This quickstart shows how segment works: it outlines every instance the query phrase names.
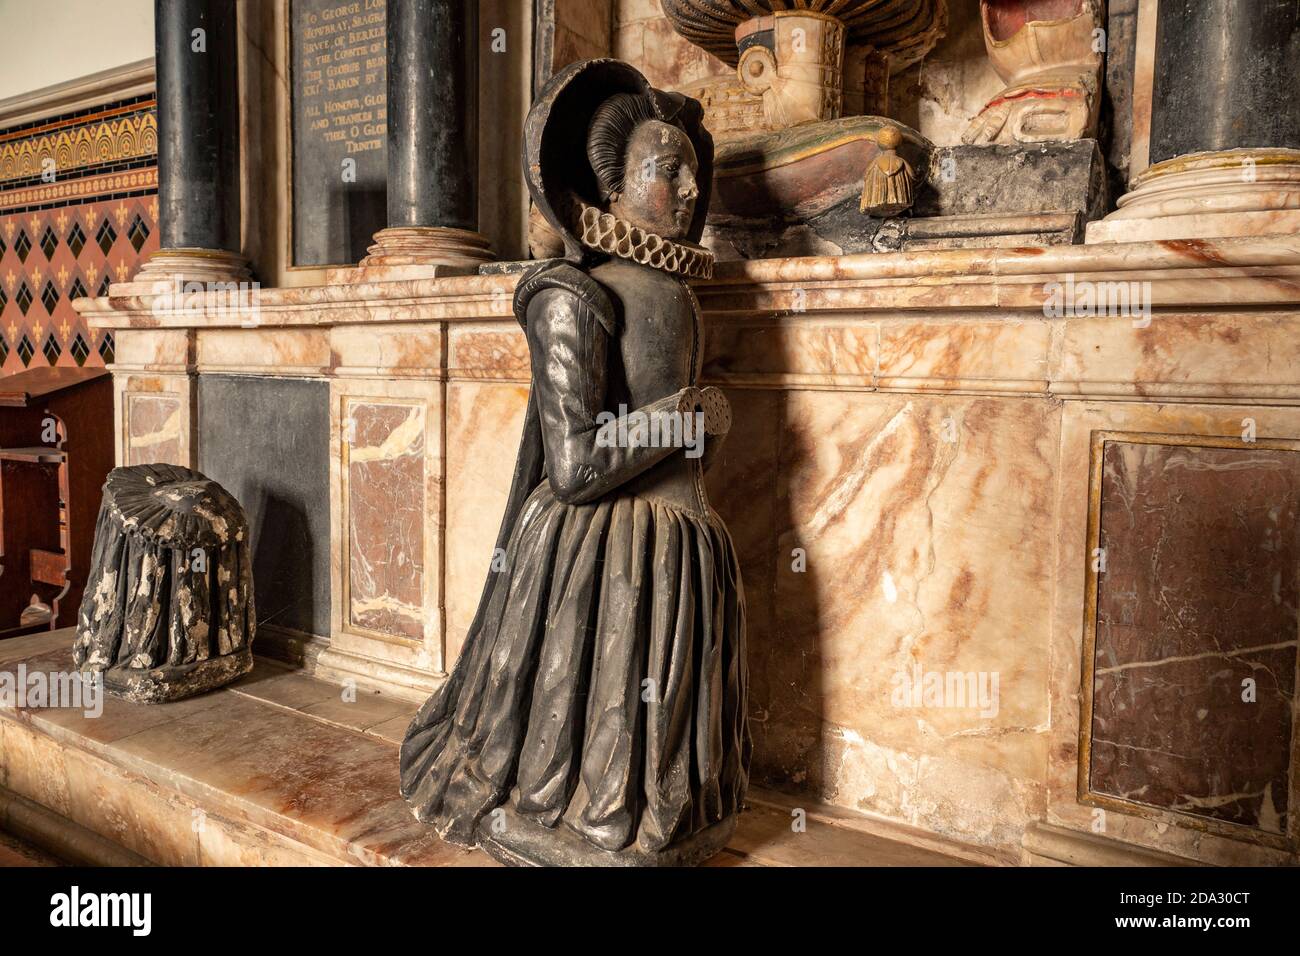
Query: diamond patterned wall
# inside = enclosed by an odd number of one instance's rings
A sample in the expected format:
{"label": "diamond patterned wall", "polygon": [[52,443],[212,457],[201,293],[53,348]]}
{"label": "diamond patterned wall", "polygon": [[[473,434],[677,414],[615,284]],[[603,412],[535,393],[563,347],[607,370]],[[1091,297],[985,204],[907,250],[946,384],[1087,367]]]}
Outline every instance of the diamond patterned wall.
{"label": "diamond patterned wall", "polygon": [[43,364],[100,366],[113,361],[112,334],[92,332],[71,305],[76,297],[106,295],[110,283],[128,280],[142,261],[159,248],[155,104],[150,95],[0,131],[0,376]]}

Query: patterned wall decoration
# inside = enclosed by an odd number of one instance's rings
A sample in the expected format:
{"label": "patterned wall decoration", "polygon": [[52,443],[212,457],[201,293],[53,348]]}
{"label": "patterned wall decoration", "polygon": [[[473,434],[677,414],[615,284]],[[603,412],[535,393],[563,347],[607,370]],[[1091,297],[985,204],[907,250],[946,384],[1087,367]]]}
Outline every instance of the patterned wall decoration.
{"label": "patterned wall decoration", "polygon": [[113,361],[112,334],[91,332],[70,304],[79,296],[106,296],[109,284],[130,279],[140,262],[158,249],[157,130],[154,96],[146,95],[0,130],[0,376],[43,365],[101,366]]}

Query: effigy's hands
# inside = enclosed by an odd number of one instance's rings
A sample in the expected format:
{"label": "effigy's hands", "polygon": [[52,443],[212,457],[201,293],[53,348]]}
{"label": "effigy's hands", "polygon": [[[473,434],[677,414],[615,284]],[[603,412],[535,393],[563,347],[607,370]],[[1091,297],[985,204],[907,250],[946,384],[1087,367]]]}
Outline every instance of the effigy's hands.
{"label": "effigy's hands", "polygon": [[962,143],[969,145],[984,145],[996,143],[1010,116],[1011,110],[1009,103],[1002,102],[987,106],[971,122],[962,135]]}
{"label": "effigy's hands", "polygon": [[704,415],[704,424],[706,435],[718,437],[726,435],[732,426],[732,415],[730,403],[723,391],[715,386],[708,386],[699,391],[701,409]]}

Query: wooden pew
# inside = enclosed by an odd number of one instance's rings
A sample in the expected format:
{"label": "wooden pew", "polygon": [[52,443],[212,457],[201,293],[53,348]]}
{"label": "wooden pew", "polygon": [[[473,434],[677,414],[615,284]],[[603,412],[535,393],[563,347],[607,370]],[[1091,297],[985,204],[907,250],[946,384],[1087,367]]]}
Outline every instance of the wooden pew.
{"label": "wooden pew", "polygon": [[0,638],[75,624],[86,580],[103,482],[113,465],[113,390],[107,368],[41,367],[0,378]]}

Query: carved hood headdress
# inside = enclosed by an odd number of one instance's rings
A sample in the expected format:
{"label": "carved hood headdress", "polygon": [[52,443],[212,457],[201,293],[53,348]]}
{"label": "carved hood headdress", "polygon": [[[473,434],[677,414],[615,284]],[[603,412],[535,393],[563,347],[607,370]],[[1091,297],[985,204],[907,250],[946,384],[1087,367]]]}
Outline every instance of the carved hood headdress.
{"label": "carved hood headdress", "polygon": [[601,207],[602,195],[586,153],[587,133],[594,113],[606,99],[624,92],[646,97],[656,118],[680,128],[692,142],[698,164],[697,181],[700,192],[686,240],[698,244],[703,231],[711,190],[714,152],[712,138],[703,125],[703,110],[698,101],[679,93],[656,90],[636,68],[615,59],[594,59],[568,65],[549,80],[539,94],[529,112],[524,131],[524,175],[531,197],[550,225],[563,238],[566,259],[581,265],[590,252],[579,239],[583,206]]}

